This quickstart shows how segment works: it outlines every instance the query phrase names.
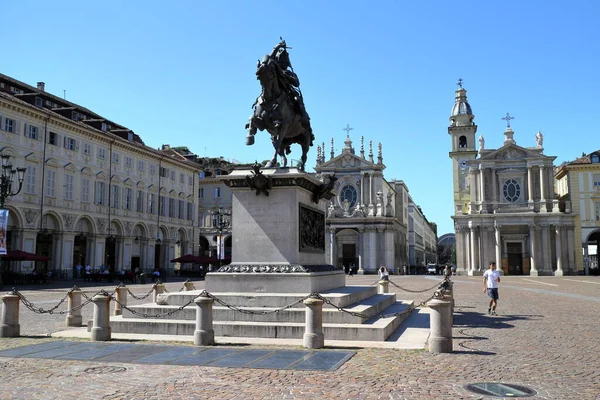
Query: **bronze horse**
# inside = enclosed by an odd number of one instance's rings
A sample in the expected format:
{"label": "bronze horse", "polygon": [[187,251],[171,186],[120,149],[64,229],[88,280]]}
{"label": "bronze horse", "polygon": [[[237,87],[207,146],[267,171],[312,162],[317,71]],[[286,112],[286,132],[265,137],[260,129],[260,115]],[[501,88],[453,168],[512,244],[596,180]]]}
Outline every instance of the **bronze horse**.
{"label": "bronze horse", "polygon": [[246,144],[250,145],[254,144],[254,136],[258,130],[266,130],[270,133],[274,149],[273,157],[266,166],[268,168],[276,165],[278,154],[281,158],[283,167],[287,166],[287,155],[291,152],[290,146],[295,143],[300,144],[302,148],[301,164],[297,168],[304,170],[306,163],[308,150],[312,144],[313,138],[312,133],[301,124],[301,115],[292,98],[292,90],[286,91],[281,83],[284,78],[281,70],[276,61],[267,55],[263,60],[258,62],[256,75],[262,86],[262,92],[253,106],[254,111],[246,125],[248,132]]}

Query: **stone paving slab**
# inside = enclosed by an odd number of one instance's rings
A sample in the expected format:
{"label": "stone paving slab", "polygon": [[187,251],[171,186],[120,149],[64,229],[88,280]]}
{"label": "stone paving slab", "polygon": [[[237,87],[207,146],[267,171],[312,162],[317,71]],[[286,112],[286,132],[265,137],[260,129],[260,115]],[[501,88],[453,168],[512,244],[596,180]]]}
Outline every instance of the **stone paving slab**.
{"label": "stone paving slab", "polygon": [[199,347],[191,348],[159,345],[85,342],[58,341],[19,347],[8,350],[0,351],[0,360],[4,357],[23,358],[75,360],[101,362],[136,363],[141,359],[142,363],[162,365],[172,364],[177,365],[204,365],[214,367],[258,368],[273,369],[272,364],[261,362],[267,358],[278,364],[277,369],[333,371],[337,369],[354,355],[353,351],[310,350],[294,351],[276,349],[244,349]]}

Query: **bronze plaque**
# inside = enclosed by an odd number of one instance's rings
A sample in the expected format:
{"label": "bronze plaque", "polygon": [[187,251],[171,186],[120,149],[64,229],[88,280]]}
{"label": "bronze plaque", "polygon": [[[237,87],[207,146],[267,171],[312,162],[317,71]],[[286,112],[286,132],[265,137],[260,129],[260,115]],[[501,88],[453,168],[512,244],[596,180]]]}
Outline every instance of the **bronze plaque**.
{"label": "bronze plaque", "polygon": [[299,251],[302,252],[325,253],[325,213],[319,210],[313,209],[301,203],[299,205]]}

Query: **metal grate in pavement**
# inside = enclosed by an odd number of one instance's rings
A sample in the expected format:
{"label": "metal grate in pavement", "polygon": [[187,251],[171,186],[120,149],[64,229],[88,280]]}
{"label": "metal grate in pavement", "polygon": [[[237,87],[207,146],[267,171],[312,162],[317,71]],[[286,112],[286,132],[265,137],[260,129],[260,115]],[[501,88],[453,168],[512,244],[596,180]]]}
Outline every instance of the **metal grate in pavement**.
{"label": "metal grate in pavement", "polygon": [[242,349],[219,347],[199,347],[117,343],[53,341],[44,343],[21,347],[0,351],[0,357],[31,358],[109,362],[172,365],[198,365],[219,367],[306,370],[334,371],[351,358],[356,353],[351,351],[263,349]]}

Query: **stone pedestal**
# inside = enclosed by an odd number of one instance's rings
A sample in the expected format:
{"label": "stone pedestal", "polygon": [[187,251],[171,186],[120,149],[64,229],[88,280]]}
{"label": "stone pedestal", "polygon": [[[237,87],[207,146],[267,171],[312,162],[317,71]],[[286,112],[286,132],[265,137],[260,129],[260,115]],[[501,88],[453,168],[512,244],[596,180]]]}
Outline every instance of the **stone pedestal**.
{"label": "stone pedestal", "polygon": [[69,293],[68,300],[68,307],[69,311],[66,317],[65,323],[67,327],[78,327],[82,325],[82,320],[81,309],[75,309],[81,306],[82,290],[74,290]]}
{"label": "stone pedestal", "polygon": [[20,337],[19,309],[20,296],[8,294],[1,297],[2,305],[0,320],[0,337]]}
{"label": "stone pedestal", "polygon": [[[248,170],[235,170],[229,175],[220,178],[232,191],[232,264],[220,268],[217,272],[206,274],[206,290],[211,293],[222,292],[300,293],[319,292],[345,286],[345,276],[342,270],[326,263],[325,256],[325,215],[326,202],[332,195],[320,181],[294,168],[279,169],[261,169],[259,173]],[[265,190],[256,190],[257,185]]]}
{"label": "stone pedestal", "polygon": [[433,353],[447,353],[452,352],[453,345],[452,340],[452,320],[451,301],[444,299],[434,299],[427,303],[431,310],[430,317],[430,326],[429,351]]}
{"label": "stone pedestal", "polygon": [[99,294],[93,297],[91,301],[94,305],[93,318],[93,325],[91,329],[91,341],[106,341],[111,340],[110,314],[109,309],[111,297]]}
{"label": "stone pedestal", "polygon": [[303,344],[305,348],[320,348],[324,347],[323,319],[322,312],[323,300],[316,298],[309,298],[304,301],[306,307],[305,330],[303,337]]}

